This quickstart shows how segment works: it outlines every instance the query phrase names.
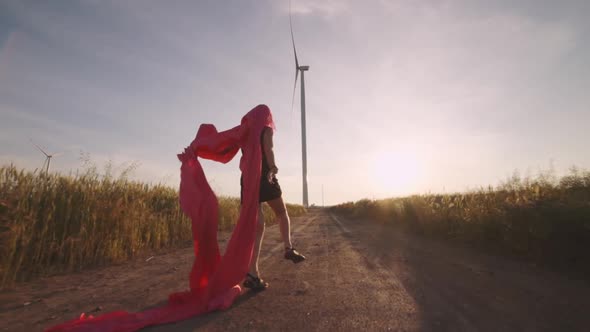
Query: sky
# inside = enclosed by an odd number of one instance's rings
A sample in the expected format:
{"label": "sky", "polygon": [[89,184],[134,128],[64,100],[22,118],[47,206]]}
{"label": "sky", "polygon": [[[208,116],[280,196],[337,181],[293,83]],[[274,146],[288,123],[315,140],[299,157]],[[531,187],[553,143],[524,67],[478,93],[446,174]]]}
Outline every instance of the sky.
{"label": "sky", "polygon": [[[559,175],[572,166],[590,168],[590,93],[590,26],[588,1],[500,1],[292,0],[292,19],[299,64],[311,66],[305,76],[310,204],[329,205],[365,198],[373,199],[424,193],[464,191],[498,183],[516,171],[533,175],[552,166]],[[109,160],[117,173],[136,163],[133,179],[178,187],[180,164],[176,157],[192,140],[200,123],[213,123],[220,131],[234,127],[248,110],[259,104],[267,104],[273,112],[277,128],[274,137],[279,180],[286,202],[301,203],[301,135],[299,85],[295,105],[291,107],[295,69],[289,26],[289,2],[285,0],[225,0],[173,1],[135,0],[25,1],[0,0],[0,162],[32,170],[42,166],[44,157],[30,142],[34,142],[51,153],[64,152],[52,159],[51,170],[67,174],[83,168],[81,152],[102,170]],[[214,190],[220,195],[239,196],[239,156],[226,165],[203,161],[205,172]]]}

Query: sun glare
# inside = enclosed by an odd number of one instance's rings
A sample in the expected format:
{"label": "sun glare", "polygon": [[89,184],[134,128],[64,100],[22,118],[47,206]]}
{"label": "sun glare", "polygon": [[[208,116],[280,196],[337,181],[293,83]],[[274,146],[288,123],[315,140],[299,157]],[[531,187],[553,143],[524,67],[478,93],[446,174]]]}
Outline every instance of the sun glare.
{"label": "sun glare", "polygon": [[401,195],[410,193],[416,191],[420,177],[422,173],[423,166],[419,161],[415,154],[410,151],[391,150],[382,153],[375,158],[374,167],[374,182],[379,192],[384,195]]}

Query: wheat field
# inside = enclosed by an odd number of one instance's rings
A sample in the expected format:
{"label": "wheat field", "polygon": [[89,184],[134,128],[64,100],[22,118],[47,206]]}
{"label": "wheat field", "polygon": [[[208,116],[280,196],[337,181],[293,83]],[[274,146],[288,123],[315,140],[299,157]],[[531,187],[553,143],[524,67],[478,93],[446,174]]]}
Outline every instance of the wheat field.
{"label": "wheat field", "polygon": [[366,219],[375,220],[419,234],[464,244],[496,254],[506,255],[537,264],[547,265],[575,272],[582,272],[590,277],[590,171],[572,168],[569,174],[559,178],[546,171],[535,178],[525,178],[515,175],[496,187],[481,188],[467,193],[414,195],[409,197],[374,200],[365,199],[360,201],[344,203],[331,208],[333,212],[361,220]]}
{"label": "wheat field", "polygon": [[[162,185],[153,185],[127,180],[125,174],[116,178],[111,175],[99,175],[95,168],[91,168],[80,174],[65,175],[40,173],[22,170],[11,165],[0,167],[0,287],[46,275],[81,270],[85,268],[125,261],[143,252],[169,248],[186,247],[192,245],[191,221],[180,211],[177,189]],[[219,230],[231,230],[239,215],[239,198],[219,197]],[[305,214],[303,206],[287,204],[288,213],[293,217]],[[273,223],[273,214],[265,203],[265,222]]]}

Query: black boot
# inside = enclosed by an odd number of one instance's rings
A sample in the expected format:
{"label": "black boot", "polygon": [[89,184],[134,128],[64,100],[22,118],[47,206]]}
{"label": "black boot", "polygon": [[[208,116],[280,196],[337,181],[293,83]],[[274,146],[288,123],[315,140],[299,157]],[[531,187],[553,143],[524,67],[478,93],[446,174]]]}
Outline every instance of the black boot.
{"label": "black boot", "polygon": [[306,257],[299,253],[295,248],[291,247],[292,248],[286,248],[284,258],[290,260],[294,263],[298,263],[303,261],[307,258]]}
{"label": "black boot", "polygon": [[264,290],[268,288],[269,284],[258,277],[251,275],[253,274],[247,273],[246,279],[243,284],[245,288],[249,288],[254,291],[260,291]]}

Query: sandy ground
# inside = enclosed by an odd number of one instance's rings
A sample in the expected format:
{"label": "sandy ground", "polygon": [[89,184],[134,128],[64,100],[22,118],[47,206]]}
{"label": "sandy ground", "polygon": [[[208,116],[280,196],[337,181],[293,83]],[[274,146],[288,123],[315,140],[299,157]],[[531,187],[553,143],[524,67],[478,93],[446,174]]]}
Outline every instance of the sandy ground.
{"label": "sandy ground", "polygon": [[[323,210],[313,210],[305,216],[293,219],[293,235],[297,248],[309,257],[307,261],[296,265],[283,259],[278,226],[268,227],[262,251],[261,272],[263,278],[270,282],[270,288],[260,293],[245,292],[230,309],[172,324],[147,328],[143,331],[224,331],[228,330],[293,331],[367,330],[376,331],[590,331],[590,282],[572,280],[558,274],[502,258],[471,252],[466,249],[415,237],[368,220],[353,220],[333,216]],[[75,317],[84,311],[98,316],[102,312],[117,310],[137,311],[165,303],[168,294],[188,287],[188,275],[192,261],[192,249],[188,248],[156,256],[148,261],[143,257],[124,265],[112,266],[76,274],[50,277],[0,292],[0,331],[37,331]]]}

